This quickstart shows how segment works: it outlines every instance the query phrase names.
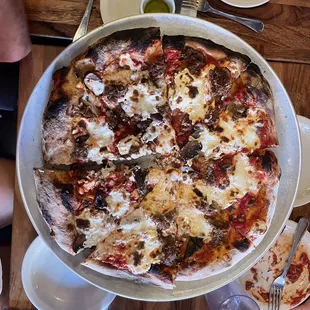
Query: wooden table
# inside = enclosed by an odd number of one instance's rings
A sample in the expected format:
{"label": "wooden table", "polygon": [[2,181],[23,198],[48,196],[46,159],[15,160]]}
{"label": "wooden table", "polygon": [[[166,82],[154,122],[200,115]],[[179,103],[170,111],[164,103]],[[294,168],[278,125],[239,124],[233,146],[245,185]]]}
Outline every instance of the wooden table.
{"label": "wooden table", "polygon": [[[259,18],[265,21],[266,27],[263,34],[256,34],[240,25],[220,18],[212,17],[206,14],[198,14],[202,18],[214,22],[236,33],[256,48],[269,62],[281,79],[291,98],[297,113],[310,118],[310,105],[307,101],[310,97],[310,88],[308,84],[310,80],[310,4],[309,0],[271,0],[268,4],[255,9],[243,10],[232,8],[216,1],[210,1],[216,6],[231,12]],[[70,39],[74,34],[86,6],[87,0],[25,0],[26,9],[31,33],[36,35],[57,37]],[[14,208],[9,303],[10,308],[23,310],[34,309],[24,293],[21,281],[21,266],[24,254],[36,234],[27,216],[23,206],[17,184],[16,183]],[[19,125],[26,103],[33,88],[47,66],[63,49],[63,47],[38,45],[34,45],[32,52],[21,63],[20,72],[19,95],[18,126]],[[135,301],[117,297],[110,308],[114,310],[137,309],[168,310],[172,309],[179,310],[204,310],[208,309],[204,296],[183,301],[160,303],[150,303]],[[90,27],[93,28],[102,24],[99,9],[99,0],[95,0]],[[293,220],[300,216],[310,217],[310,204],[293,210],[291,217]]]}

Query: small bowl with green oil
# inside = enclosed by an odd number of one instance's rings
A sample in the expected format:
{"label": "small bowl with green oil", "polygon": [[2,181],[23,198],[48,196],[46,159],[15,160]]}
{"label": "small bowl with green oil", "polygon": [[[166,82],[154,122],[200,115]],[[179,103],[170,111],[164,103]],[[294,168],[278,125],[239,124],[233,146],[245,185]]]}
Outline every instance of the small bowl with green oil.
{"label": "small bowl with green oil", "polygon": [[148,13],[175,13],[175,1],[173,0],[142,0],[140,6],[140,12],[141,14]]}

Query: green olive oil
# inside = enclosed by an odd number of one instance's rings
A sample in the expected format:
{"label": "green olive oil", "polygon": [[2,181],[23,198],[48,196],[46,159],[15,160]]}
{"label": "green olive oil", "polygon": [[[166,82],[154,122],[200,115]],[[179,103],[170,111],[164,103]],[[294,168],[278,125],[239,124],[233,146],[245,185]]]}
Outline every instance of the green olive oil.
{"label": "green olive oil", "polygon": [[168,4],[163,0],[151,0],[145,5],[144,12],[147,13],[170,13],[170,9]]}

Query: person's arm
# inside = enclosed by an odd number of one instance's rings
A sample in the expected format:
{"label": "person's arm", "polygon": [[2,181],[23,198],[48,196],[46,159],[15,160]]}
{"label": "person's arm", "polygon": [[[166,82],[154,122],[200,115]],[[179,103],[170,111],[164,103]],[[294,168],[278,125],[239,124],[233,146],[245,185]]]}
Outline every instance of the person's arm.
{"label": "person's arm", "polygon": [[18,61],[24,57],[29,53],[31,49],[31,45],[24,8],[24,4],[23,0],[0,0],[0,62],[14,62]]}

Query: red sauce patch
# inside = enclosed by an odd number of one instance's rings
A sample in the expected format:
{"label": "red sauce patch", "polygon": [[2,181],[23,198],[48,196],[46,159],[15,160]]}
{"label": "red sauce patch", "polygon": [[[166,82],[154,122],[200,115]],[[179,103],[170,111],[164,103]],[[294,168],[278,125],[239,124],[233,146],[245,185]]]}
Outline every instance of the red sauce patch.
{"label": "red sauce patch", "polygon": [[251,270],[250,270],[253,274],[253,278],[257,283],[258,281],[257,274],[258,276],[257,269],[255,268],[251,268]]}
{"label": "red sauce patch", "polygon": [[265,292],[259,292],[259,293],[265,302],[268,303],[269,299],[269,293]]}
{"label": "red sauce patch", "polygon": [[128,268],[126,260],[126,258],[119,254],[115,254],[117,255],[111,255],[107,256],[104,260],[105,263],[108,263],[115,267],[119,269],[125,269],[127,270]]}
{"label": "red sauce patch", "polygon": [[254,287],[254,283],[250,281],[246,281],[245,286],[246,290],[249,290]]}
{"label": "red sauce patch", "polygon": [[301,274],[303,270],[303,265],[301,264],[298,265],[292,264],[289,269],[287,276],[288,280],[292,283],[295,283],[297,281]]}
{"label": "red sauce patch", "polygon": [[168,78],[172,78],[173,77],[173,73],[180,64],[179,59],[181,55],[181,52],[177,50],[173,49],[166,49],[164,52],[165,62],[166,60],[167,66],[166,71],[166,75]]}
{"label": "red sauce patch", "polygon": [[193,127],[191,122],[189,119],[188,114],[182,112],[178,109],[177,109],[172,112],[171,119],[172,126],[174,129],[176,133],[176,141],[178,145],[182,148],[183,147],[187,144],[189,140],[189,136],[191,135],[193,131]]}

